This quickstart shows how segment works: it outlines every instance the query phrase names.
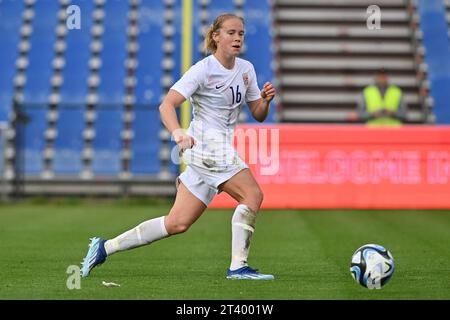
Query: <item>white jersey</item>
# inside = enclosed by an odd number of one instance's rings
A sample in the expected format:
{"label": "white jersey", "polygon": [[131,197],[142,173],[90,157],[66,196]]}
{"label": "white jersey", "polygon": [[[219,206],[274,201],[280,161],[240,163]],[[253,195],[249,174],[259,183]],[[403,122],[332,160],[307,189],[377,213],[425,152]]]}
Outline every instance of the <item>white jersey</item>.
{"label": "white jersey", "polygon": [[236,124],[240,113],[245,102],[251,102],[260,99],[260,90],[257,84],[256,74],[253,65],[245,60],[236,57],[234,69],[227,69],[218,61],[214,55],[210,55],[192,66],[171,88],[183,95],[186,99],[190,99],[193,117],[188,132],[196,141],[196,145],[191,151],[193,164],[218,170],[222,170],[230,165],[236,155],[232,146],[232,140]]}

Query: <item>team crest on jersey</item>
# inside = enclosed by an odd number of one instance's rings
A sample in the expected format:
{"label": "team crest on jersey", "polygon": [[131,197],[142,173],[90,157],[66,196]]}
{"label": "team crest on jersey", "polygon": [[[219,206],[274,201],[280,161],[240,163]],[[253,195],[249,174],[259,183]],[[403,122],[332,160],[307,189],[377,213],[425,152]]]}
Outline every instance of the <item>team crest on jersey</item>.
{"label": "team crest on jersey", "polygon": [[242,78],[243,76],[243,81],[245,86],[248,86],[248,80],[249,82],[248,75],[247,73],[243,73]]}

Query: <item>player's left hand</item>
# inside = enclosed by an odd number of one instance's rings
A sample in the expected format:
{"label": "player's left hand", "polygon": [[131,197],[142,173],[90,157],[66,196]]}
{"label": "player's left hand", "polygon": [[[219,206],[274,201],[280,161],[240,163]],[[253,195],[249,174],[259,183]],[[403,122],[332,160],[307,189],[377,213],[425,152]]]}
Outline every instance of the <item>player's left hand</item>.
{"label": "player's left hand", "polygon": [[261,98],[267,102],[270,103],[274,97],[276,92],[275,88],[270,82],[266,82],[264,85],[262,90],[261,91]]}

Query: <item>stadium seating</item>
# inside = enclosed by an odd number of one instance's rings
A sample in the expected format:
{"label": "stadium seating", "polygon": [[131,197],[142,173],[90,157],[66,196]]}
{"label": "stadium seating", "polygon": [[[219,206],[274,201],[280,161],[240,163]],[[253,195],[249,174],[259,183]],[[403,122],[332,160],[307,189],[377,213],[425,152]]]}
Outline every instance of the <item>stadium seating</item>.
{"label": "stadium seating", "polygon": [[160,163],[158,160],[158,156],[161,146],[161,142],[159,138],[159,132],[160,128],[159,121],[159,112],[155,110],[139,108],[135,112],[135,118],[133,122],[133,129],[134,135],[132,145],[132,150],[133,156],[131,160],[131,172],[135,175],[145,175],[158,174],[160,171]]}
{"label": "stadium seating", "polygon": [[214,0],[209,2],[208,13],[208,25],[210,25],[215,17],[221,14],[229,12],[230,13],[235,13],[235,5],[233,1],[223,0]]}
{"label": "stadium seating", "polygon": [[97,109],[97,115],[94,127],[95,137],[94,135],[92,144],[93,146],[92,169],[94,175],[112,175],[116,176],[120,173],[121,167],[120,158],[120,154],[122,147],[121,143],[122,119],[122,111],[105,108],[104,110]]}
{"label": "stadium seating", "polygon": [[0,3],[0,42],[2,47],[0,51],[0,121],[8,121],[11,108],[11,102],[13,98],[13,81],[16,69],[16,59],[18,55],[18,47],[20,38],[20,34],[16,30],[20,30],[22,21],[21,19],[24,6],[22,1],[1,0]]}
{"label": "stadium seating", "polygon": [[61,101],[68,103],[79,104],[84,104],[86,100],[86,96],[88,92],[89,63],[90,55],[91,33],[89,32],[93,25],[93,15],[94,5],[93,1],[84,1],[79,3],[80,10],[83,14],[81,21],[81,29],[73,29],[68,31],[65,40],[66,45],[65,56],[65,65],[62,72],[63,78],[63,82],[60,91]]}
{"label": "stadium seating", "polygon": [[201,1],[199,0],[194,2],[193,11],[193,16],[198,17],[197,19],[193,19],[192,23],[193,23],[192,56],[193,64],[200,60],[205,56],[204,52],[203,43],[204,37],[206,33],[207,28],[211,23],[210,18],[208,12],[208,7],[209,1],[207,0]]}
{"label": "stadium seating", "polygon": [[[158,174],[160,167],[158,153],[161,146],[161,141],[159,138],[159,133],[161,126],[157,109],[163,95],[163,87],[160,85],[164,75],[162,63],[165,55],[164,50],[164,17],[165,7],[162,2],[146,1],[142,1],[139,12],[138,25],[139,32],[138,36],[139,48],[137,55],[137,68],[135,76],[136,80],[135,92],[136,104],[133,115],[132,127],[133,137],[131,145],[131,155],[130,170],[133,175]],[[173,50],[174,44],[172,42],[168,49],[169,55]],[[173,76],[168,76],[168,85],[173,82]]]}
{"label": "stadium seating", "polygon": [[[24,15],[24,21],[15,20],[14,31],[29,23],[31,30],[24,40],[29,42],[28,50],[24,50],[24,59],[16,59],[18,55],[8,53],[8,58],[19,61],[20,68],[16,68],[14,63],[7,62],[9,78],[17,77],[16,93],[27,106],[26,111],[31,120],[25,127],[26,173],[48,178],[68,176],[90,178],[97,176],[118,176],[126,171],[132,175],[158,175],[165,178],[172,177],[179,169],[169,158],[174,144],[160,123],[157,108],[164,94],[181,74],[181,0],[165,1],[64,0],[48,2],[27,0],[23,3],[2,0],[1,5],[7,16]],[[270,35],[260,31],[270,26],[269,5],[259,10],[257,1],[197,1],[194,5],[202,6],[206,13],[201,26],[196,23],[198,45],[202,44],[204,30],[214,17],[225,12],[235,12],[247,18],[255,46],[245,52],[260,72],[260,84],[271,77],[269,55],[259,62],[257,44],[265,43],[270,47]],[[82,14],[81,29],[65,30],[65,20],[61,13],[71,4],[78,5]],[[11,79],[0,83],[5,86],[11,85],[10,90],[2,90],[2,99],[10,101],[14,93]],[[21,37],[17,33],[15,40],[11,37],[5,42],[10,50],[17,50]],[[134,32],[131,27],[131,10],[138,11],[138,22]],[[1,116],[6,120],[12,107],[10,102],[1,104],[8,109]],[[3,19],[2,31],[11,28]],[[267,14],[261,19],[264,10]]]}
{"label": "stadium seating", "polygon": [[450,39],[450,0],[445,0],[446,12],[446,16],[448,24],[448,33]]}
{"label": "stadium seating", "polygon": [[[169,73],[173,78],[170,86],[177,80],[181,77],[181,70],[182,48],[182,36],[183,32],[182,21],[183,20],[182,13],[182,4],[183,0],[170,0],[171,6],[166,7],[166,11],[171,14],[166,13],[165,18],[165,25],[166,41],[164,47],[168,45],[173,44],[173,50],[169,50],[165,49],[166,56],[171,57],[172,61],[168,66],[164,66],[166,73]],[[169,86],[165,86],[170,82],[166,82],[168,83],[163,83],[163,87],[167,90]],[[172,29],[174,31],[167,32]]]}
{"label": "stadium seating", "polygon": [[[29,119],[26,125],[19,125],[19,132],[9,131],[5,149],[14,148],[12,137],[16,134],[22,139],[17,152],[7,152],[5,167],[11,168],[15,155],[19,157],[26,175],[34,177],[79,179],[140,177],[170,181],[178,172],[178,166],[170,160],[174,143],[160,121],[158,107],[164,94],[181,75],[182,42],[182,0],[85,0],[25,1],[0,0],[0,122],[11,122],[16,116],[12,110],[14,96]],[[194,0],[193,5],[193,63],[203,58],[203,40],[206,29],[217,15],[230,11],[243,16],[246,22],[246,43],[242,56],[255,64],[260,87],[267,81],[278,82],[280,111],[272,107],[268,121],[297,122],[324,122],[347,123],[352,120],[362,88],[370,82],[375,71],[381,67],[387,68],[394,82],[403,88],[408,106],[408,123],[429,122],[428,111],[432,104],[428,98],[427,65],[423,62],[422,33],[417,29],[420,24],[413,0],[380,0],[376,2],[383,8],[382,30],[366,29],[366,9],[372,0],[290,0],[262,1]],[[81,13],[81,30],[66,28],[66,9],[70,4],[79,5]],[[253,122],[246,107],[239,121]],[[450,25],[450,0],[445,0],[447,16]],[[275,81],[272,67],[279,73]]]}
{"label": "stadium seating", "polygon": [[446,9],[443,5],[444,2],[440,0],[434,0],[422,1],[418,1],[418,11],[420,19],[420,26],[422,33],[422,41],[423,45],[426,50],[425,59],[427,66],[431,86],[430,94],[434,101],[433,113],[436,119],[434,123],[441,124],[450,124],[450,111],[449,107],[450,93],[448,89],[450,86],[450,39],[448,35],[448,23],[446,17]]}
{"label": "stadium seating", "polygon": [[102,40],[102,50],[100,56],[101,66],[99,72],[100,83],[98,87],[98,104],[111,104],[122,103],[125,89],[124,85],[125,73],[125,62],[127,55],[127,25],[128,1],[106,1],[104,7],[104,12]]}
{"label": "stadium seating", "polygon": [[121,148],[122,114],[123,110],[122,103],[124,99],[125,90],[124,81],[126,73],[125,64],[127,56],[127,16],[129,4],[124,1],[106,1],[103,10],[104,14],[101,39],[102,41],[102,49],[100,54],[99,83],[97,88],[98,104],[95,110],[96,116],[93,126],[92,149],[92,171],[94,176],[101,175],[112,175],[117,176],[121,170],[120,154]]}
{"label": "stadium seating", "polygon": [[60,110],[56,128],[57,134],[54,144],[53,170],[56,176],[78,176],[82,168],[81,154],[83,149],[83,138],[82,134],[84,129],[84,111],[78,108],[66,109]]}
{"label": "stadium seating", "polygon": [[138,25],[139,29],[138,42],[139,40],[139,50],[137,53],[137,61],[138,65],[135,76],[136,78],[135,95],[137,104],[150,104],[154,107],[159,104],[163,92],[159,82],[163,77],[163,71],[161,63],[164,57],[163,44],[164,46],[164,6],[161,2],[147,1],[143,1],[139,13]]}
{"label": "stadium seating", "polygon": [[426,106],[420,93],[426,82],[416,74],[423,71],[424,65],[420,63],[421,48],[417,39],[418,33],[412,32],[410,27],[415,21],[415,14],[404,0],[385,0],[376,2],[382,9],[382,28],[378,30],[370,30],[366,25],[367,14],[366,9],[374,2],[369,0],[313,0],[298,1],[292,0],[277,0],[274,12],[276,26],[274,30],[277,40],[277,70],[281,93],[280,98],[281,102],[280,120],[290,122],[337,122],[346,123],[356,119],[355,114],[362,89],[372,81],[375,71],[382,67],[390,73],[392,81],[402,87],[408,107],[408,122],[426,122]]}
{"label": "stadium seating", "polygon": [[44,169],[43,164],[43,152],[45,148],[45,144],[44,133],[47,128],[47,123],[46,118],[47,110],[44,108],[37,108],[32,106],[29,108],[25,108],[28,119],[28,121],[23,130],[19,134],[19,145],[20,147],[18,157],[18,162],[20,171],[27,175],[34,176],[40,176]]}
{"label": "stadium seating", "polygon": [[62,83],[59,92],[61,103],[58,108],[58,115],[56,121],[56,135],[53,146],[53,172],[55,176],[60,177],[72,176],[77,178],[82,169],[83,133],[85,126],[85,107],[86,97],[88,93],[89,65],[91,50],[91,35],[90,31],[93,25],[94,1],[82,1],[76,4],[78,4],[83,15],[81,21],[81,29],[72,29],[68,31],[65,38],[64,63],[62,70]]}
{"label": "stadium seating", "polygon": [[59,9],[59,3],[56,1],[36,1],[33,6],[34,16],[32,24],[33,31],[30,38],[29,63],[26,69],[26,83],[24,87],[24,101],[36,103],[47,103],[51,92],[52,62],[54,55],[55,31],[58,20],[57,14]]}
{"label": "stadium seating", "polygon": [[[272,27],[271,8],[269,1],[247,0],[243,4],[246,32],[244,58],[253,63],[257,76],[259,88],[262,88],[265,82],[273,82],[273,76],[272,63],[273,59],[272,44],[272,35],[270,31]],[[266,122],[274,122],[275,120],[276,109],[273,105],[270,109]],[[250,114],[246,107],[246,112],[248,115],[246,121],[252,123],[257,122]]]}

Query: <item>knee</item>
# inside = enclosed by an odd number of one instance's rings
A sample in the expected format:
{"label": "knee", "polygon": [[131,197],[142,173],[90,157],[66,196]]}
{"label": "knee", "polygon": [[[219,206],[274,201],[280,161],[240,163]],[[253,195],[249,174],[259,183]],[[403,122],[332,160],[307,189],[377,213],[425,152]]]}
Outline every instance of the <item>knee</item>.
{"label": "knee", "polygon": [[173,225],[172,228],[170,228],[169,234],[173,235],[183,233],[187,231],[189,229],[190,225],[184,224],[175,224],[177,225]]}
{"label": "knee", "polygon": [[263,201],[264,197],[264,195],[261,189],[258,188],[258,189],[252,192],[247,198],[245,202],[247,202],[248,207],[254,212],[257,213],[259,210]]}
{"label": "knee", "polygon": [[264,195],[262,191],[263,190],[258,189],[256,193],[255,194],[255,202],[257,203],[258,207],[258,209],[261,205],[264,199]]}
{"label": "knee", "polygon": [[173,235],[183,233],[187,231],[189,228],[190,226],[191,225],[182,221],[175,220],[168,218],[170,219],[166,219],[165,224],[166,229],[168,233],[168,234]]}
{"label": "knee", "polygon": [[172,235],[183,233],[187,231],[189,229],[190,225],[181,223],[174,223],[166,226],[166,229],[169,234]]}

